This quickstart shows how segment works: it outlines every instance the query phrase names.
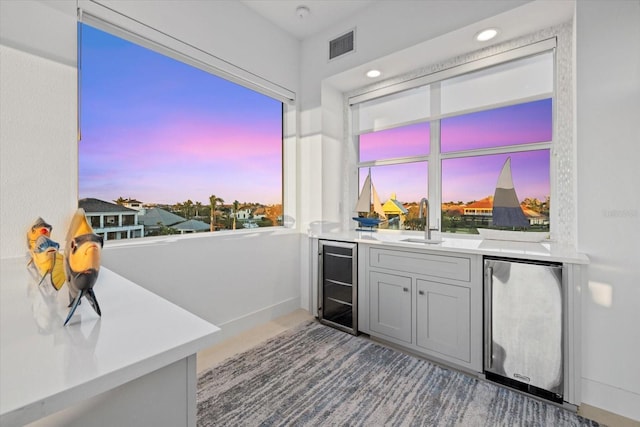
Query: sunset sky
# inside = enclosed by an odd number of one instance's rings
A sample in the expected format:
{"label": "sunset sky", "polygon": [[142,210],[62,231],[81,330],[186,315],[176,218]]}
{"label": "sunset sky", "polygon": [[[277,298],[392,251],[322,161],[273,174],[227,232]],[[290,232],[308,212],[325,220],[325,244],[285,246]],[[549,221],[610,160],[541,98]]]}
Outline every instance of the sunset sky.
{"label": "sunset sky", "polygon": [[120,197],[137,199],[141,201],[171,204],[189,199],[208,204],[208,197],[213,194],[229,203],[235,200],[243,202],[281,203],[282,174],[282,131],[281,127],[282,109],[280,102],[87,26],[83,25],[82,35],[81,106],[81,126],[82,138],[79,144],[79,196],[111,201]]}

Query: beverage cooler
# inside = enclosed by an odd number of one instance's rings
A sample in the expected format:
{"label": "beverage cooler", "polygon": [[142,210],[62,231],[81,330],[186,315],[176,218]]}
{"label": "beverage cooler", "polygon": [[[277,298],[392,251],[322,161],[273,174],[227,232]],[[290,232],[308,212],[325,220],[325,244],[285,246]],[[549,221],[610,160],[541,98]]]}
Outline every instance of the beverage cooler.
{"label": "beverage cooler", "polygon": [[318,270],[319,274],[318,299],[318,315],[320,322],[352,334],[357,335],[357,244],[353,243],[319,240],[319,257]]}

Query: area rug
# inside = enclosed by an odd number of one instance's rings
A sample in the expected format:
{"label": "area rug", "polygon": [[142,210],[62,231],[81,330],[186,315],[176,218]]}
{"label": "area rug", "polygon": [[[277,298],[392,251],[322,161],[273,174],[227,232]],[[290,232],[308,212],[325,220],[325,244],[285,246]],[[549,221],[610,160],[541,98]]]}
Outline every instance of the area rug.
{"label": "area rug", "polygon": [[255,348],[227,360],[200,375],[198,379],[197,404],[198,426],[492,426],[599,426],[596,422],[580,417],[569,411],[487,382],[380,345],[364,337],[356,337],[311,321],[271,339]]}

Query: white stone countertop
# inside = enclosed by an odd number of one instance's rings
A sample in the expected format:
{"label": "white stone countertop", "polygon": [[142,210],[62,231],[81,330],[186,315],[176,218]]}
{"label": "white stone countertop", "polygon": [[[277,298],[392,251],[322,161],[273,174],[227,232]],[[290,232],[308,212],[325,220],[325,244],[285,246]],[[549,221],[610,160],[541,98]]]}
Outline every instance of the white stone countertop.
{"label": "white stone countertop", "polygon": [[[67,284],[58,293],[48,284],[39,287],[26,258],[0,259],[0,425],[22,425],[50,414],[183,359],[214,343],[214,334],[220,329],[213,325],[103,267],[94,288],[102,313],[99,318],[85,298],[67,326],[62,326],[68,310],[68,297]],[[183,282],[175,286],[186,286]]]}
{"label": "white stone countertop", "polygon": [[432,239],[441,242],[428,244],[402,241],[409,238],[424,239],[424,232],[409,232],[393,230],[363,231],[356,231],[350,230],[345,232],[335,231],[326,232],[320,231],[309,233],[309,237],[314,238],[378,245],[396,248],[428,250],[438,252],[445,252],[465,253],[543,261],[564,262],[578,264],[589,264],[589,259],[585,254],[579,253],[574,248],[549,241],[537,242],[530,242],[482,239],[479,235],[459,235],[436,232],[432,233]]}

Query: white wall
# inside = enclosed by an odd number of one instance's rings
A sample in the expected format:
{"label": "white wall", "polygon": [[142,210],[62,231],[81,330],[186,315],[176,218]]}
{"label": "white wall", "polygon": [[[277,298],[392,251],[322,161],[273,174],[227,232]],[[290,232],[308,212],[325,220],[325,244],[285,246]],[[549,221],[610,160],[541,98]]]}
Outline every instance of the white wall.
{"label": "white wall", "polygon": [[590,256],[589,287],[584,291],[583,312],[583,402],[640,420],[640,366],[638,362],[640,351],[640,171],[638,164],[640,101],[640,1],[578,1],[576,5],[577,85],[578,207],[578,249]]}
{"label": "white wall", "polygon": [[[0,119],[1,177],[0,257],[20,257],[26,252],[25,232],[38,215],[54,225],[53,238],[62,243],[71,217],[77,207],[77,189],[76,0],[57,1],[0,1],[1,35],[0,43],[1,89]],[[106,243],[102,264],[206,319],[223,326],[222,337],[300,307],[299,237],[295,229],[231,235],[189,236],[174,242],[136,243],[130,246]],[[235,1],[140,1],[136,2],[104,1],[110,8],[207,52],[234,65],[294,92],[298,91],[299,69],[299,42],[257,15],[243,4]],[[103,306],[106,316],[110,309]]]}
{"label": "white wall", "polygon": [[[219,232],[215,237],[207,234],[192,234],[178,239],[174,236],[143,239],[136,243],[118,241],[103,251],[102,264],[136,283],[218,326],[223,330],[216,339],[221,340],[247,328],[290,312],[300,307],[300,286],[297,266],[299,262],[299,234],[293,230],[274,230],[270,232]],[[107,315],[109,307],[103,307],[103,313]]]}
{"label": "white wall", "polygon": [[0,258],[15,257],[26,253],[25,236],[28,228],[39,215],[53,226],[52,238],[62,243],[72,214],[77,207],[77,152],[75,144],[77,132],[76,23],[74,2],[41,3],[32,1],[4,2],[0,3],[0,246]]}

